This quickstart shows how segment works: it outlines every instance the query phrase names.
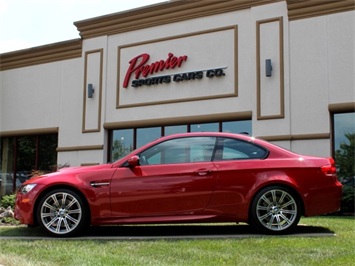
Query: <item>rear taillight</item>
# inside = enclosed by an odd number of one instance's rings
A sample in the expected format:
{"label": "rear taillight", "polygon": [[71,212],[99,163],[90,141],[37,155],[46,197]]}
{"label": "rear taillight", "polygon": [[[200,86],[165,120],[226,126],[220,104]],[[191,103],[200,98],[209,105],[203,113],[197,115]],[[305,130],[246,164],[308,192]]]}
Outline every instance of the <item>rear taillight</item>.
{"label": "rear taillight", "polygon": [[329,158],[329,164],[327,164],[321,167],[321,171],[327,176],[334,177],[336,178],[336,169],[335,162],[333,158]]}

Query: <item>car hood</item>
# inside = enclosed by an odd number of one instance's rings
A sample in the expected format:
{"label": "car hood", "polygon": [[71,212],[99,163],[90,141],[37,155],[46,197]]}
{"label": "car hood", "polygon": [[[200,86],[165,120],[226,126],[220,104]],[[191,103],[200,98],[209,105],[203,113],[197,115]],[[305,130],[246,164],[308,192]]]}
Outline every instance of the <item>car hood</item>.
{"label": "car hood", "polygon": [[101,164],[103,165],[86,166],[70,167],[66,167],[58,170],[58,171],[38,176],[33,177],[26,181],[24,184],[31,183],[35,182],[41,179],[48,178],[56,177],[60,176],[64,174],[67,176],[68,175],[73,175],[85,173],[103,169],[112,168],[112,164]]}

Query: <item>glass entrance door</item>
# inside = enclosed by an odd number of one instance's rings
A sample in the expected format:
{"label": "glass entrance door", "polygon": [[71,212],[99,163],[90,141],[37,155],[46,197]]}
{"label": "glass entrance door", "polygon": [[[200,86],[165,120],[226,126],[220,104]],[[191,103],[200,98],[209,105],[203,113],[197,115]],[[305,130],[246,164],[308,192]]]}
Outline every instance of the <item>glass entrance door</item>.
{"label": "glass entrance door", "polygon": [[57,157],[56,147],[57,149],[58,138],[57,134],[49,134],[47,135],[37,135],[13,137],[5,137],[0,139],[0,196],[6,195],[15,192],[20,185],[35,174],[36,175],[56,171]]}

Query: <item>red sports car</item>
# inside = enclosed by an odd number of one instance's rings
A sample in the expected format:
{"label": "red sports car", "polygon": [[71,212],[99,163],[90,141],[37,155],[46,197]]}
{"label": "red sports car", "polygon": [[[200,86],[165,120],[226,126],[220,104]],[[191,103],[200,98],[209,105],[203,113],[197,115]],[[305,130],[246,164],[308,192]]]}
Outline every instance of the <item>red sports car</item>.
{"label": "red sports car", "polygon": [[249,136],[225,133],[209,133],[205,132],[180,134],[163,137],[140,148],[114,163],[87,167],[66,168],[54,173],[33,178],[25,182],[17,193],[15,215],[20,222],[31,226],[39,225],[50,234],[57,236],[71,236],[77,234],[90,225],[167,223],[244,222],[249,223],[262,232],[270,234],[288,234],[298,223],[301,215],[312,216],[339,211],[342,191],[342,185],[338,182],[333,159],[299,155],[269,143]]}

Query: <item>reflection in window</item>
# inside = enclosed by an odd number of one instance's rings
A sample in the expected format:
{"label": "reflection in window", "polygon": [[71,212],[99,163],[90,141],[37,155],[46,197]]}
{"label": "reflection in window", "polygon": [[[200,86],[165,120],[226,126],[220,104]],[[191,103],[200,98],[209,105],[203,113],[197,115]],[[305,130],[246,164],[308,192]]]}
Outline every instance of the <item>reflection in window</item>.
{"label": "reflection in window", "polygon": [[169,140],[152,147],[145,151],[140,154],[141,162],[140,160],[141,165],[169,164],[178,163],[203,162],[210,162],[212,159],[213,150],[215,145],[215,137],[192,137],[190,138],[185,138]]}
{"label": "reflection in window", "polygon": [[112,161],[115,161],[123,157],[132,151],[134,146],[133,133],[133,129],[123,129],[121,130],[117,130],[113,131],[112,150],[111,154],[112,158]]}
{"label": "reflection in window", "polygon": [[52,172],[57,170],[57,154],[56,150],[57,148],[58,136],[55,134],[51,135],[43,135],[39,137],[39,154],[38,169],[41,169]]}
{"label": "reflection in window", "polygon": [[340,144],[343,143],[348,143],[349,145],[349,140],[347,139],[346,134],[354,134],[355,132],[355,113],[340,113],[338,114],[334,114],[334,149],[337,150],[340,148]]}
{"label": "reflection in window", "polygon": [[235,121],[223,122],[222,125],[222,132],[235,133],[246,133],[251,136],[252,134],[252,125],[251,120],[245,120],[243,121]]}
{"label": "reflection in window", "polygon": [[334,144],[335,160],[337,165],[338,171],[338,175],[340,179],[348,178],[354,176],[355,176],[355,123],[355,112],[348,113],[344,113],[334,114],[333,118],[334,124]]}
{"label": "reflection in window", "polygon": [[1,176],[0,189],[0,196],[12,193],[17,188],[33,174],[37,175],[55,171],[57,166],[57,154],[56,150],[58,143],[58,134],[49,134],[47,135],[24,136],[18,137],[9,137],[1,138],[0,169]]}
{"label": "reflection in window", "polygon": [[192,124],[191,127],[191,132],[218,132],[219,130],[219,123],[202,123],[200,124]]}
{"label": "reflection in window", "polygon": [[230,160],[251,159],[263,159],[267,156],[268,152],[264,149],[254,144],[247,142],[234,139],[222,138],[220,139],[219,140],[219,146],[220,146],[222,150],[218,152],[217,157],[216,155],[216,160]]}
{"label": "reflection in window", "polygon": [[37,167],[35,165],[36,161],[36,137],[34,136],[24,136],[26,137],[21,137],[17,138],[17,142],[16,165],[17,176],[21,181],[21,183],[28,179],[28,177],[26,177],[31,175],[31,171]]}
{"label": "reflection in window", "polygon": [[0,180],[1,178],[0,187],[0,196],[11,194],[13,190],[14,180],[13,181],[14,163],[14,156],[15,152],[14,149],[15,145],[14,144],[15,138],[1,138],[1,151],[0,158],[1,164],[0,173],[1,175]]}
{"label": "reflection in window", "polygon": [[137,148],[141,147],[146,144],[161,137],[161,127],[155,127],[151,128],[138,128],[137,131]]}
{"label": "reflection in window", "polygon": [[176,126],[168,126],[164,127],[165,134],[164,135],[166,136],[179,133],[186,133],[187,131],[187,125],[180,125]]}
{"label": "reflection in window", "polygon": [[178,133],[195,132],[217,132],[219,131],[237,133],[245,132],[252,136],[252,124],[251,120],[244,120],[240,121],[235,121],[207,123],[191,124],[164,126],[145,128],[139,128],[125,129],[113,130],[111,140],[112,146],[109,152],[109,161],[114,161],[119,159],[126,155],[135,148],[138,148],[162,136],[162,134],[165,136]]}

